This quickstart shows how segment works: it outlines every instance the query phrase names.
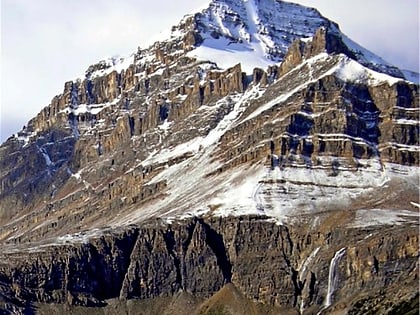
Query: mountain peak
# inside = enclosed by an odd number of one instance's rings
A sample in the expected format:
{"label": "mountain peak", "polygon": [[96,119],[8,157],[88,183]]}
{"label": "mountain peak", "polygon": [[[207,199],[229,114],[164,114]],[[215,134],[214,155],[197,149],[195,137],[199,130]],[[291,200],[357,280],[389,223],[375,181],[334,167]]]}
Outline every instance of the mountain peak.
{"label": "mountain peak", "polygon": [[256,1],[252,0],[242,1],[228,1],[216,0],[211,2],[208,8],[195,15],[196,30],[202,39],[200,45],[191,51],[188,55],[200,59],[206,59],[210,56],[221,68],[226,68],[240,61],[244,72],[251,73],[255,67],[265,68],[281,61],[290,45],[296,38],[311,37],[319,27],[331,24],[331,22],[324,18],[315,10],[291,3],[268,0]]}
{"label": "mountain peak", "polygon": [[220,69],[226,69],[240,62],[245,73],[251,74],[255,68],[265,68],[282,62],[292,42],[298,39],[307,40],[311,39],[321,27],[326,29],[328,34],[333,34],[334,41],[340,41],[348,56],[373,70],[389,74],[393,76],[403,78],[404,76],[401,71],[366,49],[357,44],[340,31],[338,24],[322,16],[316,9],[285,1],[267,0],[244,0],[240,1],[222,0],[212,0],[207,8],[198,13],[186,16],[178,25],[173,27],[170,35],[164,41],[171,41],[181,37],[185,43],[183,47],[189,57],[214,62]]}
{"label": "mountain peak", "polygon": [[271,0],[243,0],[239,1],[223,0],[213,0],[201,12],[185,15],[181,21],[148,48],[141,50],[127,58],[109,58],[89,67],[85,74],[85,78],[91,78],[108,74],[113,71],[120,72],[128,67],[141,61],[145,54],[149,55],[146,62],[150,62],[154,56],[153,49],[161,61],[174,60],[182,56],[214,64],[217,68],[225,70],[239,63],[243,71],[249,75],[253,73],[255,68],[266,69],[283,61],[292,43],[297,40],[310,41],[316,35],[319,30],[324,30],[325,37],[324,50],[332,53],[330,46],[341,47],[335,53],[343,53],[370,69],[404,79],[404,74],[397,68],[353,41],[340,31],[339,25],[323,16],[316,9],[285,1]]}
{"label": "mountain peak", "polygon": [[[202,310],[218,309],[226,294],[240,296],[232,305],[240,314],[248,298],[259,303],[267,312],[318,313],[327,308],[357,310],[369,300],[375,311],[379,303],[389,308],[391,301],[402,303],[400,286],[407,289],[404,302],[415,299],[417,292],[414,275],[401,272],[402,268],[418,274],[418,210],[419,120],[419,86],[372,69],[390,73],[398,71],[345,37],[334,23],[321,16],[316,10],[285,2],[271,0],[249,1],[214,1],[202,12],[187,16],[173,29],[169,37],[126,58],[111,57],[89,67],[83,78],[65,83],[63,93],[57,96],[19,133],[0,146],[0,314],[5,300],[7,309],[23,314],[27,305],[47,310],[63,305],[63,310],[69,310],[68,305],[110,307],[117,313],[129,312],[120,308],[131,305],[127,300],[155,301],[186,292],[202,299],[219,291],[222,285],[232,283],[207,303]],[[384,280],[390,284],[385,296],[382,291]],[[174,312],[155,309],[158,314]],[[381,292],[379,299],[371,292]],[[355,268],[343,269],[346,264]]]}

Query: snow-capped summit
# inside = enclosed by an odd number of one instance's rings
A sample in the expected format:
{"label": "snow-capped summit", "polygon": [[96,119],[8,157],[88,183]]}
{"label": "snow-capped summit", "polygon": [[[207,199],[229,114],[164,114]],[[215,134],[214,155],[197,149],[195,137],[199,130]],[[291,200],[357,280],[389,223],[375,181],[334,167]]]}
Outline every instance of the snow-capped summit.
{"label": "snow-capped summit", "polygon": [[226,68],[240,62],[244,70],[250,74],[255,67],[265,68],[282,60],[290,44],[297,38],[311,37],[319,27],[331,24],[328,20],[322,17],[318,11],[295,4],[280,1],[268,0],[247,0],[241,1],[213,0],[207,9],[200,13],[195,15],[195,19],[198,31],[203,40],[201,44],[189,53],[190,56],[195,56],[201,59],[212,58],[221,68]]}
{"label": "snow-capped summit", "polygon": [[[227,69],[239,63],[241,67],[247,74],[251,74],[255,68],[265,69],[270,66],[280,63],[284,58],[290,46],[295,40],[308,41],[313,37],[318,29],[322,27],[332,34],[348,48],[349,56],[372,70],[385,73],[395,77],[403,78],[404,74],[397,68],[353,41],[341,32],[338,25],[320,14],[316,9],[289,2],[276,0],[212,0],[206,9],[194,14],[186,15],[178,25],[172,27],[171,31],[163,34],[159,40],[160,44],[166,44],[163,53],[179,56],[183,55],[200,60],[212,62],[220,69]],[[86,72],[86,79],[104,75],[114,71],[120,72],[136,62],[134,54],[127,58],[110,58],[90,67]],[[149,47],[143,50],[143,54],[157,45],[155,42]]]}
{"label": "snow-capped summit", "polygon": [[324,27],[335,33],[353,53],[356,60],[376,71],[383,72],[399,77],[403,77],[402,73],[396,68],[342,34],[337,24],[322,16],[316,9],[285,1],[269,0],[242,0],[238,1],[224,0],[213,0],[207,9],[194,15],[196,31],[202,40],[188,55],[201,59],[216,62],[218,66],[225,69],[240,62],[244,71],[250,74],[255,67],[264,69],[268,66],[281,62],[292,42],[297,39],[310,39],[320,27]]}

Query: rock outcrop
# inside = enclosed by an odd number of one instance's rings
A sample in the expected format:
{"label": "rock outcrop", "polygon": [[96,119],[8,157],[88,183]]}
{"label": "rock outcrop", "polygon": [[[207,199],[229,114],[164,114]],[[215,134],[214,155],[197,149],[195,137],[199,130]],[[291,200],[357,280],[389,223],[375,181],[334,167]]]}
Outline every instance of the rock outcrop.
{"label": "rock outcrop", "polygon": [[[335,252],[344,247],[345,253],[337,264],[334,279],[338,284],[331,298],[338,302],[332,310],[358,310],[358,304],[364,304],[364,311],[386,312],[410,303],[418,297],[408,287],[417,284],[417,252],[418,236],[416,227],[391,228],[384,232],[376,229],[362,231],[337,225],[315,230],[303,230],[300,224],[288,227],[278,225],[262,217],[239,217],[235,218],[197,218],[169,225],[154,221],[140,227],[132,227],[123,232],[110,232],[102,236],[94,236],[89,241],[81,239],[75,242],[70,237],[59,247],[52,245],[38,247],[34,245],[25,255],[16,248],[2,253],[0,272],[2,283],[2,294],[6,300],[16,300],[35,308],[42,304],[44,311],[50,303],[67,304],[71,306],[107,307],[110,299],[128,300],[133,299],[147,300],[174,296],[179,292],[188,292],[197,298],[208,299],[231,282],[253,304],[274,309],[319,311],[326,302],[329,286],[329,267]],[[382,299],[384,307],[378,309],[374,302],[369,303],[365,297],[372,296],[371,292],[378,292],[372,297]],[[405,282],[405,290],[395,285]]]}

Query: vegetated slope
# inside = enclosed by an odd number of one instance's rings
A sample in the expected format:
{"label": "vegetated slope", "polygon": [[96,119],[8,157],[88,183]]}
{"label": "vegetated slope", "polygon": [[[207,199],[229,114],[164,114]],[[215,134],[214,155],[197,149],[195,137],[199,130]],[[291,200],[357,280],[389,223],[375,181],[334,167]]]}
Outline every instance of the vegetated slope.
{"label": "vegetated slope", "polygon": [[125,58],[104,61],[90,67],[83,78],[66,83],[63,94],[57,96],[20,133],[9,138],[0,148],[1,177],[0,214],[3,263],[0,267],[1,287],[5,307],[18,311],[41,304],[39,310],[49,309],[48,303],[53,303],[110,308],[117,298],[116,310],[126,307],[124,300],[145,300],[174,296],[181,291],[190,293],[201,301],[220,291],[227,282],[235,284],[224,291],[239,292],[255,304],[255,311],[279,308],[303,312],[326,312],[343,309],[356,313],[361,308],[386,312],[416,303],[418,204],[419,120],[418,85],[401,79],[401,72],[346,38],[335,25],[314,10],[286,2],[262,1],[212,1],[204,12],[185,17],[167,39]]}

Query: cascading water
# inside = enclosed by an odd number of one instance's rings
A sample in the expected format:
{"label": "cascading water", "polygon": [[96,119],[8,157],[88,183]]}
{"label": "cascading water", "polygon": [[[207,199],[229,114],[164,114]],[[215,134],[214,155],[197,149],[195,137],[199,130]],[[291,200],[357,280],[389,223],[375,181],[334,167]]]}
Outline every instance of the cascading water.
{"label": "cascading water", "polygon": [[302,281],[303,281],[306,274],[306,270],[319,251],[321,247],[317,247],[306,259],[299,270],[299,280]]}
{"label": "cascading water", "polygon": [[[299,280],[302,284],[306,276],[308,267],[312,262],[312,261],[320,250],[320,247],[317,247],[305,260],[302,265],[299,269]],[[303,314],[304,308],[304,301],[303,297],[301,297],[300,304],[300,314]]]}
{"label": "cascading water", "polygon": [[325,308],[330,306],[332,304],[332,300],[333,294],[337,287],[338,280],[336,276],[337,274],[337,265],[340,260],[344,254],[345,252],[345,248],[343,248],[336,252],[330,264],[328,280],[328,286],[326,298],[324,306]]}

